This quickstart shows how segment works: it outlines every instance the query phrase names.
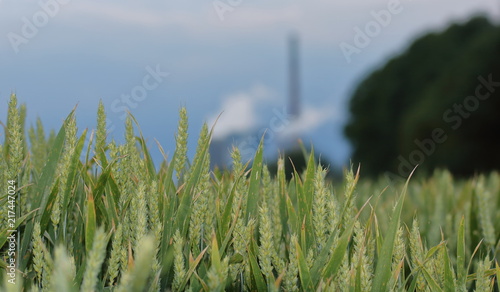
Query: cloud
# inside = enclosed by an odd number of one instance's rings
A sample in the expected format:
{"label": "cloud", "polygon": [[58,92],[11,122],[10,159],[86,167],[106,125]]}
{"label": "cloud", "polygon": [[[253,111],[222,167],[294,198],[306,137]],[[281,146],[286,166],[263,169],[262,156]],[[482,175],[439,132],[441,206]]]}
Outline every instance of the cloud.
{"label": "cloud", "polygon": [[220,108],[217,113],[209,119],[209,125],[212,125],[216,122],[213,135],[213,139],[223,139],[231,135],[236,134],[247,133],[255,129],[259,124],[262,117],[259,113],[259,107],[268,102],[272,99],[273,93],[266,87],[262,85],[255,85],[250,90],[233,93],[225,97]]}
{"label": "cloud", "polygon": [[213,23],[221,26],[229,26],[233,28],[239,29],[243,28],[256,29],[268,28],[270,26],[282,23],[292,23],[299,20],[302,16],[301,7],[295,4],[285,3],[283,5],[279,5],[276,7],[269,7],[269,5],[241,5],[225,15],[224,21],[218,18],[211,18],[216,21]]}
{"label": "cloud", "polygon": [[286,112],[286,108],[273,106],[273,100],[274,96],[270,89],[262,85],[256,85],[248,90],[237,92],[230,94],[223,99],[222,104],[216,115],[213,115],[209,120],[209,125],[213,125],[216,122],[213,135],[213,139],[220,140],[236,134],[246,134],[250,135],[258,133],[261,134],[266,129],[276,134],[278,139],[284,141],[302,136],[311,133],[323,125],[339,119],[339,116],[332,106],[326,106],[326,105],[314,107],[306,104],[302,109],[300,116],[295,119],[291,119]]}
{"label": "cloud", "polygon": [[302,111],[299,117],[291,121],[289,125],[279,134],[280,139],[287,140],[291,138],[296,138],[301,136],[312,132],[322,125],[326,123],[336,119],[338,116],[333,108],[327,106],[317,107],[305,106]]}
{"label": "cloud", "polygon": [[179,24],[180,21],[184,25],[193,19],[180,11],[176,11],[177,15],[172,11],[166,12],[161,9],[156,9],[150,6],[138,6],[132,3],[127,4],[108,2],[109,3],[90,1],[80,2],[68,7],[71,12],[68,16],[71,19],[78,19],[77,21],[92,19],[100,24],[105,23],[115,23],[121,25],[126,25],[142,27],[150,29],[157,29],[169,24]]}
{"label": "cloud", "polygon": [[[220,117],[216,124],[213,135],[214,139],[221,139],[235,133],[249,131],[255,126],[256,120],[253,103],[250,96],[244,93],[239,93],[229,97],[223,102]],[[212,117],[210,124],[213,124],[214,119]]]}
{"label": "cloud", "polygon": [[107,3],[99,2],[101,3],[82,2],[75,8],[78,13],[86,16],[92,15],[92,18],[99,18],[102,20],[117,22],[123,24],[132,24],[152,27],[162,25],[164,21],[158,14],[145,10],[132,9],[129,7],[117,4]]}

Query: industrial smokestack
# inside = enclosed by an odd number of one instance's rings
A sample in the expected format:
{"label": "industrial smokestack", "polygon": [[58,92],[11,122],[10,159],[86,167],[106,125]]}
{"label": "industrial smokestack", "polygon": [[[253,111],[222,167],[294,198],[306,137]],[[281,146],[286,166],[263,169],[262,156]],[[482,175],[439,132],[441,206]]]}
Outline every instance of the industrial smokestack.
{"label": "industrial smokestack", "polygon": [[300,94],[299,57],[299,38],[297,33],[292,33],[289,37],[288,42],[289,68],[289,98],[288,111],[289,115],[293,118],[297,118],[300,114]]}

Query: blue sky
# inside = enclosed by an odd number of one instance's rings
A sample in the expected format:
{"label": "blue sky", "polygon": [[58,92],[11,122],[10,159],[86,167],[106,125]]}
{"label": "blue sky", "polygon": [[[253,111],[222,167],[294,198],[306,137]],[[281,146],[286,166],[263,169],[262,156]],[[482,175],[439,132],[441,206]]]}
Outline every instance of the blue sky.
{"label": "blue sky", "polygon": [[[239,132],[254,132],[269,128],[279,112],[286,106],[287,81],[287,37],[292,31],[300,34],[302,98],[303,114],[298,121],[276,129],[276,137],[297,131],[306,141],[312,140],[319,151],[338,164],[348,162],[350,149],[341,132],[348,117],[347,101],[357,82],[371,70],[384,63],[389,57],[402,51],[412,40],[428,31],[442,29],[452,21],[463,21],[476,14],[485,14],[494,19],[500,19],[500,2],[492,0],[416,0],[284,1],[237,0],[207,1],[88,1],[48,0],[36,1],[0,0],[0,120],[4,121],[8,97],[12,91],[17,93],[18,99],[28,105],[28,125],[39,116],[48,128],[56,128],[76,104],[79,129],[94,128],[98,100],[102,99],[113,127],[110,136],[119,139],[123,134],[123,110],[126,106],[137,118],[145,135],[154,150],[156,138],[169,154],[173,152],[178,108],[186,105],[190,118],[190,147],[194,150],[199,129],[204,121],[211,123],[223,112],[215,130],[215,138]],[[369,29],[372,24],[368,44],[346,59],[340,44],[355,45],[357,30]],[[375,15],[387,15],[380,11],[389,11],[389,17],[374,28]]]}

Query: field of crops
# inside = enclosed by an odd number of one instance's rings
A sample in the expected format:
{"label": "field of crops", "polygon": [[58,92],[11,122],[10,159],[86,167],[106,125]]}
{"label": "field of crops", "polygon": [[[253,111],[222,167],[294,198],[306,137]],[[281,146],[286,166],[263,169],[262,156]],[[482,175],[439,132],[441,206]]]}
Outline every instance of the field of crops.
{"label": "field of crops", "polygon": [[106,135],[105,112],[101,103],[97,109],[97,130],[78,134],[74,113],[70,114],[58,132],[47,136],[41,123],[25,128],[26,107],[17,105],[16,97],[12,94],[5,123],[5,142],[0,147],[0,201],[1,291],[356,291],[498,291],[500,272],[497,260],[500,253],[500,174],[483,174],[467,180],[454,179],[447,171],[438,171],[429,179],[411,178],[408,183],[383,179],[371,181],[359,176],[357,167],[345,171],[343,182],[333,184],[325,178],[327,170],[317,164],[311,151],[305,173],[295,173],[291,181],[286,180],[283,158],[279,160],[277,174],[270,174],[263,158],[262,144],[252,162],[242,161],[238,149],[232,151],[232,170],[210,172],[209,142],[211,133],[207,124],[202,128],[194,159],[187,161],[187,140],[188,120],[186,110],[180,109],[175,152],[160,165],[154,165],[144,139],[133,116],[127,119],[125,143],[119,144]]}

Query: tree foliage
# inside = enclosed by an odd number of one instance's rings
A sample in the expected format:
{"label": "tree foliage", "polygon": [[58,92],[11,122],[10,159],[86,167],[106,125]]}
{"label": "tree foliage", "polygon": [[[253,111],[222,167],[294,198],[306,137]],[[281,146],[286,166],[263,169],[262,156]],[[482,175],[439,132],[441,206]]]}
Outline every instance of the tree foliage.
{"label": "tree foliage", "polygon": [[366,173],[373,175],[386,171],[394,172],[400,176],[407,176],[413,167],[418,164],[420,172],[426,172],[438,167],[445,167],[459,175],[469,175],[479,171],[497,169],[500,165],[500,137],[498,133],[500,126],[500,27],[492,24],[485,17],[476,17],[463,24],[453,24],[444,31],[425,35],[416,40],[401,54],[393,58],[362,81],[354,92],[350,104],[351,119],[346,126],[345,133],[353,147],[353,162],[362,164],[362,170]]}

